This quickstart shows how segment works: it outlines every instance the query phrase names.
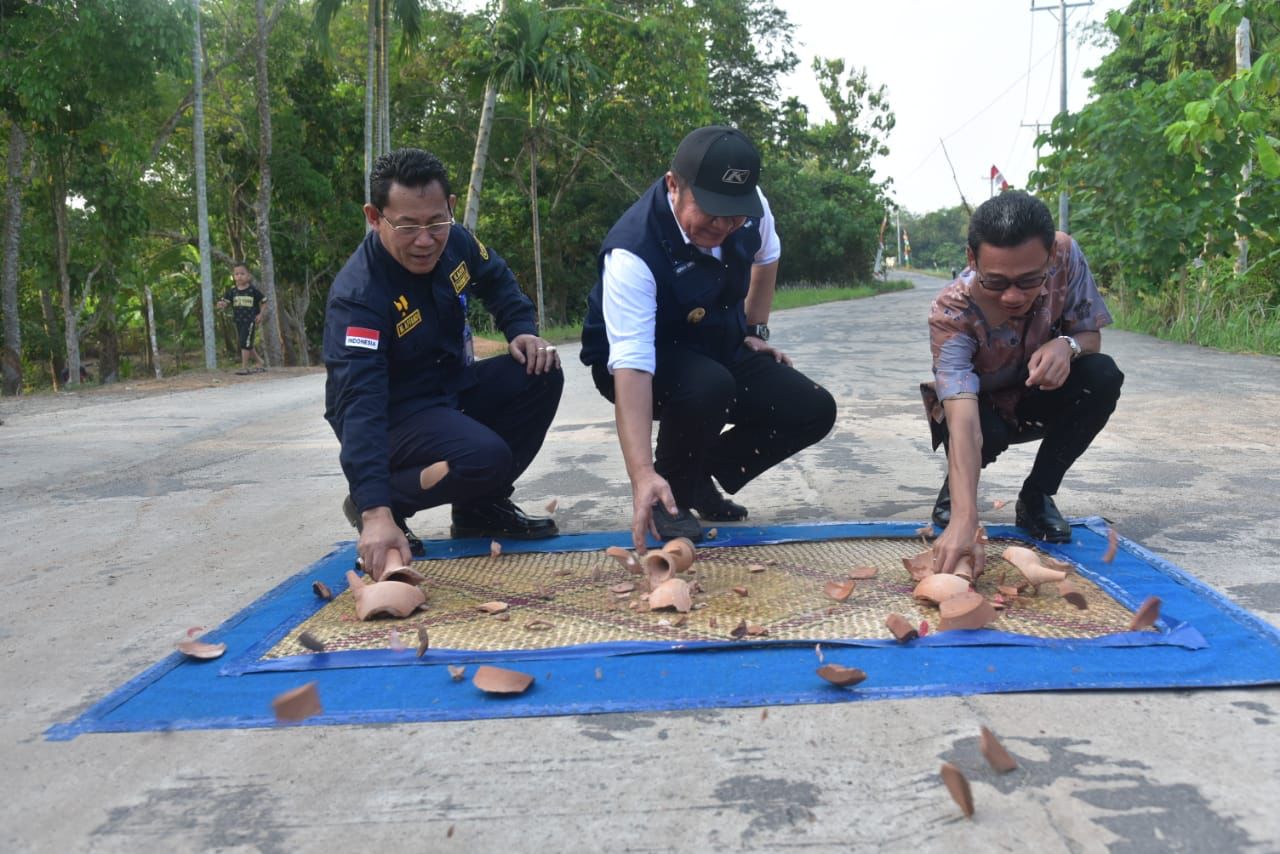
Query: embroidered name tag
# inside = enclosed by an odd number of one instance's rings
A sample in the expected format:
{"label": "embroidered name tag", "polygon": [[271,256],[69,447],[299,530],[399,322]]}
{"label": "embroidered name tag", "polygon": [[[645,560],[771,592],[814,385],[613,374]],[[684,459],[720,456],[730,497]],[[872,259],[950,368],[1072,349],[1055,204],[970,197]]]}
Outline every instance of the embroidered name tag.
{"label": "embroidered name tag", "polygon": [[374,350],[378,350],[380,335],[378,330],[360,327],[349,326],[346,331],[345,343],[347,347],[353,347]]}
{"label": "embroidered name tag", "polygon": [[695,266],[694,262],[690,261],[676,265],[674,271],[676,275],[680,275],[690,270]]}
{"label": "embroidered name tag", "polygon": [[461,262],[450,274],[450,280],[456,293],[460,293],[470,281],[470,277],[468,269],[465,262]]}
{"label": "embroidered name tag", "polygon": [[420,310],[416,309],[414,311],[399,321],[396,326],[397,337],[402,337],[420,324],[422,320]]}

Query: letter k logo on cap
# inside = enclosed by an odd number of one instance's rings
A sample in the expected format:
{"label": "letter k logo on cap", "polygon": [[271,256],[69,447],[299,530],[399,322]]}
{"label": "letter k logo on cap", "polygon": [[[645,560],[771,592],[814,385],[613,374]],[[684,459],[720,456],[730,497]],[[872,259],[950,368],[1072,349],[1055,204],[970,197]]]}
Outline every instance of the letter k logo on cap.
{"label": "letter k logo on cap", "polygon": [[746,184],[750,176],[750,169],[744,169],[728,168],[722,177],[722,182],[727,184],[738,185]]}

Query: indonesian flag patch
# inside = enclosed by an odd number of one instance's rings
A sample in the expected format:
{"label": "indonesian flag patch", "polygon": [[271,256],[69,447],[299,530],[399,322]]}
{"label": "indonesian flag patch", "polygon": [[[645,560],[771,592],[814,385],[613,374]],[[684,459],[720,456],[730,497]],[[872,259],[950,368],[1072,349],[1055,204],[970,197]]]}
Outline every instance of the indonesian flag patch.
{"label": "indonesian flag patch", "polygon": [[380,337],[379,330],[353,326],[349,326],[346,331],[345,343],[347,347],[353,347],[374,350],[378,349]]}

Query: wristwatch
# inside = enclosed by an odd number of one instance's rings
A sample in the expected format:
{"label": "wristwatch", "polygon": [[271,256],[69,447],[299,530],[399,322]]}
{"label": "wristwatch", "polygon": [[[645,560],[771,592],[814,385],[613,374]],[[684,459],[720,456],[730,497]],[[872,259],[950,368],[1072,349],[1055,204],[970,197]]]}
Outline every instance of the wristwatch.
{"label": "wristwatch", "polygon": [[768,325],[763,323],[757,324],[747,324],[747,335],[759,338],[764,341],[768,341],[770,335],[770,331]]}
{"label": "wristwatch", "polygon": [[1071,352],[1071,361],[1082,355],[1082,349],[1073,336],[1061,335],[1058,338],[1067,342]]}

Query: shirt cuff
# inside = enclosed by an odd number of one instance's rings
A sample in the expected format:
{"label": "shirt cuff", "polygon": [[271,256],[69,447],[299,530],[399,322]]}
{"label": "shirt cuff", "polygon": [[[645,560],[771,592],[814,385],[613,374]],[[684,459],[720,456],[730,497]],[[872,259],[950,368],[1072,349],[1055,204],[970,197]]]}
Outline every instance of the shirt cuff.
{"label": "shirt cuff", "polygon": [[641,342],[622,341],[615,343],[611,346],[607,367],[610,375],[620,368],[639,370],[652,374],[656,371],[656,354],[654,348]]}

